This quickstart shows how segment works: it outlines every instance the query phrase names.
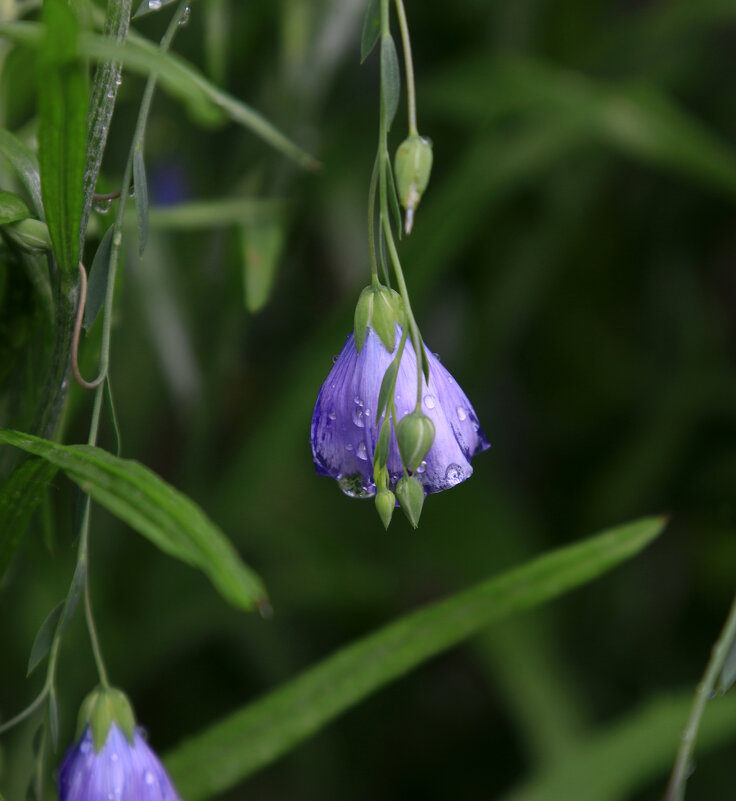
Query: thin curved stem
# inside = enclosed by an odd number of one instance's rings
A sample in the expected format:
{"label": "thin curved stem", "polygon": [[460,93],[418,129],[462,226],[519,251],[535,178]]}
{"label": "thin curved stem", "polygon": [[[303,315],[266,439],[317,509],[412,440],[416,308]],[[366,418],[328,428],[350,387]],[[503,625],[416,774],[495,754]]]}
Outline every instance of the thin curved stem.
{"label": "thin curved stem", "polygon": [[701,720],[707,701],[713,697],[716,685],[730,648],[736,639],[736,597],[735,597],[725,624],[711,652],[711,656],[702,679],[697,686],[689,717],[683,733],[664,801],[681,801],[684,797],[686,780],[689,775],[693,751]]}
{"label": "thin curved stem", "polygon": [[411,45],[406,15],[403,0],[395,0],[403,47],[407,90],[408,126],[410,135],[418,135],[416,109],[416,98],[414,72]]}
{"label": "thin curved stem", "polygon": [[80,260],[79,265],[79,295],[78,304],[73,333],[71,351],[71,364],[73,376],[79,385],[88,390],[96,389],[105,379],[105,373],[100,373],[93,381],[86,381],[82,376],[79,368],[78,357],[79,344],[86,303],[87,291],[87,275],[83,264]]}

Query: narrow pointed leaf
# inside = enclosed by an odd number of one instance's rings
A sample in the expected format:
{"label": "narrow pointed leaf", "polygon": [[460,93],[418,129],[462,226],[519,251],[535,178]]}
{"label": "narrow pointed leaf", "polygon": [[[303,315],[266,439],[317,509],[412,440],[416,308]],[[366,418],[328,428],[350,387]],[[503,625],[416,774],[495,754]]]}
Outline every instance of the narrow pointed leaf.
{"label": "narrow pointed leaf", "polygon": [[227,717],[180,745],[165,761],[180,792],[189,801],[202,801],[226,790],[285,753],[359,701],[434,656],[464,640],[494,622],[543,603],[594,578],[638,553],[660,533],[666,522],[661,518],[645,518],[603,533],[582,542],[555,551],[444,600],[410,614],[330,656],[289,683]]}
{"label": "narrow pointed leaf", "polygon": [[386,33],[381,36],[381,84],[382,100],[385,111],[387,128],[390,129],[398,107],[400,92],[400,74],[398,58],[394,40],[390,34]]}
{"label": "narrow pointed leaf", "polygon": [[240,609],[266,608],[267,602],[265,591],[259,578],[240,558],[236,550],[222,532],[209,520],[198,506],[140,463],[119,458],[99,448],[83,445],[64,446],[23,433],[0,429],[0,441],[41,457],[61,469],[92,498],[151,541],[164,552],[203,571],[226,600]]}
{"label": "narrow pointed leaf", "polygon": [[380,33],[380,5],[379,0],[369,0],[366,10],[363,25],[361,39],[361,64],[365,61],[374,48],[378,40]]}
{"label": "narrow pointed leaf", "polygon": [[722,693],[727,692],[733,685],[736,680],[736,639],[731,644],[724,663],[719,681],[719,688]]}
{"label": "narrow pointed leaf", "polygon": [[389,200],[389,204],[391,209],[399,239],[402,239],[403,230],[401,214],[399,202],[393,170],[390,160],[386,160],[386,165]]}
{"label": "narrow pointed leaf", "polygon": [[376,414],[377,421],[387,408],[391,398],[392,391],[394,387],[399,365],[399,362],[395,358],[389,365],[383,377],[379,391]]}
{"label": "narrow pointed leaf", "polygon": [[27,459],[15,469],[0,487],[0,580],[3,577],[10,561],[25,533],[32,516],[57,470],[55,466],[39,459]]}
{"label": "narrow pointed leaf", "polygon": [[246,223],[242,226],[243,276],[244,297],[246,308],[253,313],[260,311],[270,298],[285,240],[285,232],[283,220],[273,217]]}
{"label": "narrow pointed leaf", "polygon": [[86,303],[83,321],[85,331],[89,330],[95,321],[104,303],[107,291],[111,246],[114,226],[110,226],[103,236],[95,254],[90,270],[88,282]]}
{"label": "narrow pointed leaf", "polygon": [[148,237],[149,220],[148,187],[142,148],[139,144],[134,151],[133,160],[133,170],[135,193],[135,202],[138,224],[139,248],[139,255],[142,257]]}
{"label": "narrow pointed leaf", "polygon": [[39,112],[38,132],[41,185],[44,209],[55,256],[60,269],[68,278],[76,276],[79,257],[79,240],[83,207],[83,188],[86,158],[88,94],[85,69],[78,59],[77,44],[78,29],[75,13],[65,0],[46,0],[43,5],[44,33],[38,60],[38,90]]}
{"label": "narrow pointed leaf", "polygon": [[32,646],[27,669],[27,675],[30,675],[46,656],[50,649],[53,637],[64,608],[65,600],[55,606],[44,621],[36,635]]}

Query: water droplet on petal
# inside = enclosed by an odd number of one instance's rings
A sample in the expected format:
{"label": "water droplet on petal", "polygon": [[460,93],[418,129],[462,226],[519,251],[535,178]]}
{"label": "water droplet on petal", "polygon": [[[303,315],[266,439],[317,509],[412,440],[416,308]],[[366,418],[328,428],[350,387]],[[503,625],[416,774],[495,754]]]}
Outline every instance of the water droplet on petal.
{"label": "water droplet on petal", "polygon": [[435,408],[436,402],[434,396],[429,394],[424,396],[424,402],[427,408],[431,409]]}
{"label": "water droplet on petal", "polygon": [[332,357],[332,362],[334,365],[337,361],[339,357],[339,354],[334,354]]}
{"label": "water droplet on petal", "polygon": [[445,478],[448,483],[453,486],[461,482],[464,478],[464,473],[462,467],[452,462],[447,468],[445,472]]}
{"label": "water droplet on petal", "polygon": [[371,413],[371,412],[370,408],[366,408],[364,411],[364,415],[367,417],[370,417]]}
{"label": "water droplet on petal", "polygon": [[88,739],[84,739],[80,746],[80,752],[84,754],[89,754],[92,749],[92,742]]}
{"label": "water droplet on petal", "polygon": [[111,754],[111,761],[116,762],[119,760],[119,755],[115,752]]}
{"label": "water droplet on petal", "polygon": [[185,26],[188,22],[191,14],[191,10],[189,6],[186,6],[181,16],[178,20],[178,25],[181,27]]}
{"label": "water droplet on petal", "polygon": [[358,396],[356,395],[354,399],[354,403],[358,406],[362,407],[364,404],[363,400]]}
{"label": "water droplet on petal", "polygon": [[375,487],[366,487],[363,483],[363,479],[360,474],[355,474],[348,476],[338,476],[338,484],[342,492],[349,497],[361,499],[371,497],[375,492]]}
{"label": "water droplet on petal", "polygon": [[456,410],[458,418],[461,422],[466,420],[467,416],[467,411],[464,407],[460,406],[458,406]]}
{"label": "water droplet on petal", "polygon": [[368,459],[367,450],[365,443],[361,441],[357,447],[356,454],[358,458],[364,461]]}
{"label": "water droplet on petal", "polygon": [[354,450],[353,449],[353,445],[351,443],[347,443],[345,446],[345,450],[350,451]]}
{"label": "water droplet on petal", "polygon": [[422,461],[418,467],[416,471],[416,472],[420,474],[425,472],[427,466],[427,462],[426,461]]}
{"label": "water droplet on petal", "polygon": [[352,418],[353,422],[357,427],[362,428],[365,426],[364,416],[364,412],[362,408],[357,406],[352,409]]}
{"label": "water droplet on petal", "polygon": [[333,410],[331,410],[328,414],[328,418],[329,420],[334,421],[336,418],[336,412]]}
{"label": "water droplet on petal", "polygon": [[151,786],[154,784],[155,778],[153,772],[149,770],[147,770],[144,775],[144,781],[146,785]]}

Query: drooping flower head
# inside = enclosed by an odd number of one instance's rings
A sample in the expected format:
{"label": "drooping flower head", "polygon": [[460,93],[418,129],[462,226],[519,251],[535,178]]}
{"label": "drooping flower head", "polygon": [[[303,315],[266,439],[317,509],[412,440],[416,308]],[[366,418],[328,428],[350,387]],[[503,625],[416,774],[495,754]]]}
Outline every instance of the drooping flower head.
{"label": "drooping flower head", "polygon": [[134,726],[131,709],[120,691],[107,689],[92,694],[83,705],[79,720],[83,727],[77,742],[68,749],[59,771],[59,801],[181,801],[164,767],[143,736],[142,730]]}
{"label": "drooping flower head", "polygon": [[[343,492],[352,497],[363,498],[395,492],[405,507],[401,493],[406,491],[406,479],[412,479],[421,485],[421,496],[451,488],[472,476],[471,458],[489,447],[475,412],[466,395],[436,356],[427,351],[428,379],[422,378],[421,410],[417,409],[417,359],[411,340],[402,336],[402,330],[397,324],[393,350],[388,349],[372,325],[367,325],[361,349],[356,348],[355,335],[351,333],[318,395],[311,422],[311,445],[316,472],[336,479]],[[410,447],[401,442],[402,426],[408,430],[421,451],[421,438],[433,425],[434,435],[428,434],[431,446],[419,463],[411,465]],[[378,510],[387,526],[382,506],[388,514],[393,498],[377,500]]]}

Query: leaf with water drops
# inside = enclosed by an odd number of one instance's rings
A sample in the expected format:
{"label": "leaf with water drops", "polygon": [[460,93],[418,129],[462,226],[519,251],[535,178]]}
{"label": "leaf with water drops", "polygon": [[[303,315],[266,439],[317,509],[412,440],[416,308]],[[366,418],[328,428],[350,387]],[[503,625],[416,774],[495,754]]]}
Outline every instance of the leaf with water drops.
{"label": "leaf with water drops", "polygon": [[147,14],[158,11],[167,6],[172,4],[177,0],[143,0],[138,7],[133,16],[133,19],[136,19]]}
{"label": "leaf with water drops", "polygon": [[88,283],[86,303],[83,321],[85,331],[89,330],[95,321],[104,303],[107,291],[112,238],[114,231],[114,226],[110,226],[103,236],[97,249],[91,266]]}
{"label": "leaf with water drops", "polygon": [[83,445],[65,446],[24,433],[0,429],[0,441],[41,457],[62,470],[92,498],[151,541],[165,553],[203,571],[226,600],[239,609],[266,611],[270,608],[262,581],[242,560],[233,545],[196,504],[140,463],[116,457],[100,448]]}
{"label": "leaf with water drops", "polygon": [[380,33],[380,4],[379,0],[369,0],[366,9],[363,25],[361,39],[361,64],[365,61],[374,48],[378,40]]}
{"label": "leaf with water drops", "polygon": [[78,57],[77,44],[78,26],[75,13],[65,0],[46,0],[43,4],[44,33],[39,54],[38,129],[40,173],[44,210],[56,260],[62,273],[69,281],[76,280],[78,267],[80,230],[83,211],[83,189],[86,159],[88,94],[85,68]]}
{"label": "leaf with water drops", "polygon": [[390,129],[398,107],[400,92],[400,75],[398,57],[394,41],[390,33],[384,33],[381,38],[381,94],[386,120],[387,129]]}
{"label": "leaf with water drops", "polygon": [[190,801],[203,801],[229,789],[284,754],[363,699],[438,654],[466,640],[493,623],[542,604],[593,579],[637,554],[662,532],[666,521],[658,516],[641,519],[543,555],[473,587],[407,615],[331,655],[290,682],[238,710],[188,740],[165,757],[166,765],[182,796]]}
{"label": "leaf with water drops", "polygon": [[10,475],[0,487],[0,578],[1,580],[26,531],[31,518],[58,469],[44,460],[33,458],[25,461],[14,469]]}
{"label": "leaf with water drops", "polygon": [[138,143],[134,151],[133,158],[133,171],[135,191],[135,202],[138,224],[139,246],[139,255],[142,257],[148,237],[149,221],[148,187],[143,152],[141,143]]}
{"label": "leaf with water drops", "polygon": [[25,219],[31,216],[30,211],[22,198],[10,192],[0,191],[0,225],[4,225]]}

